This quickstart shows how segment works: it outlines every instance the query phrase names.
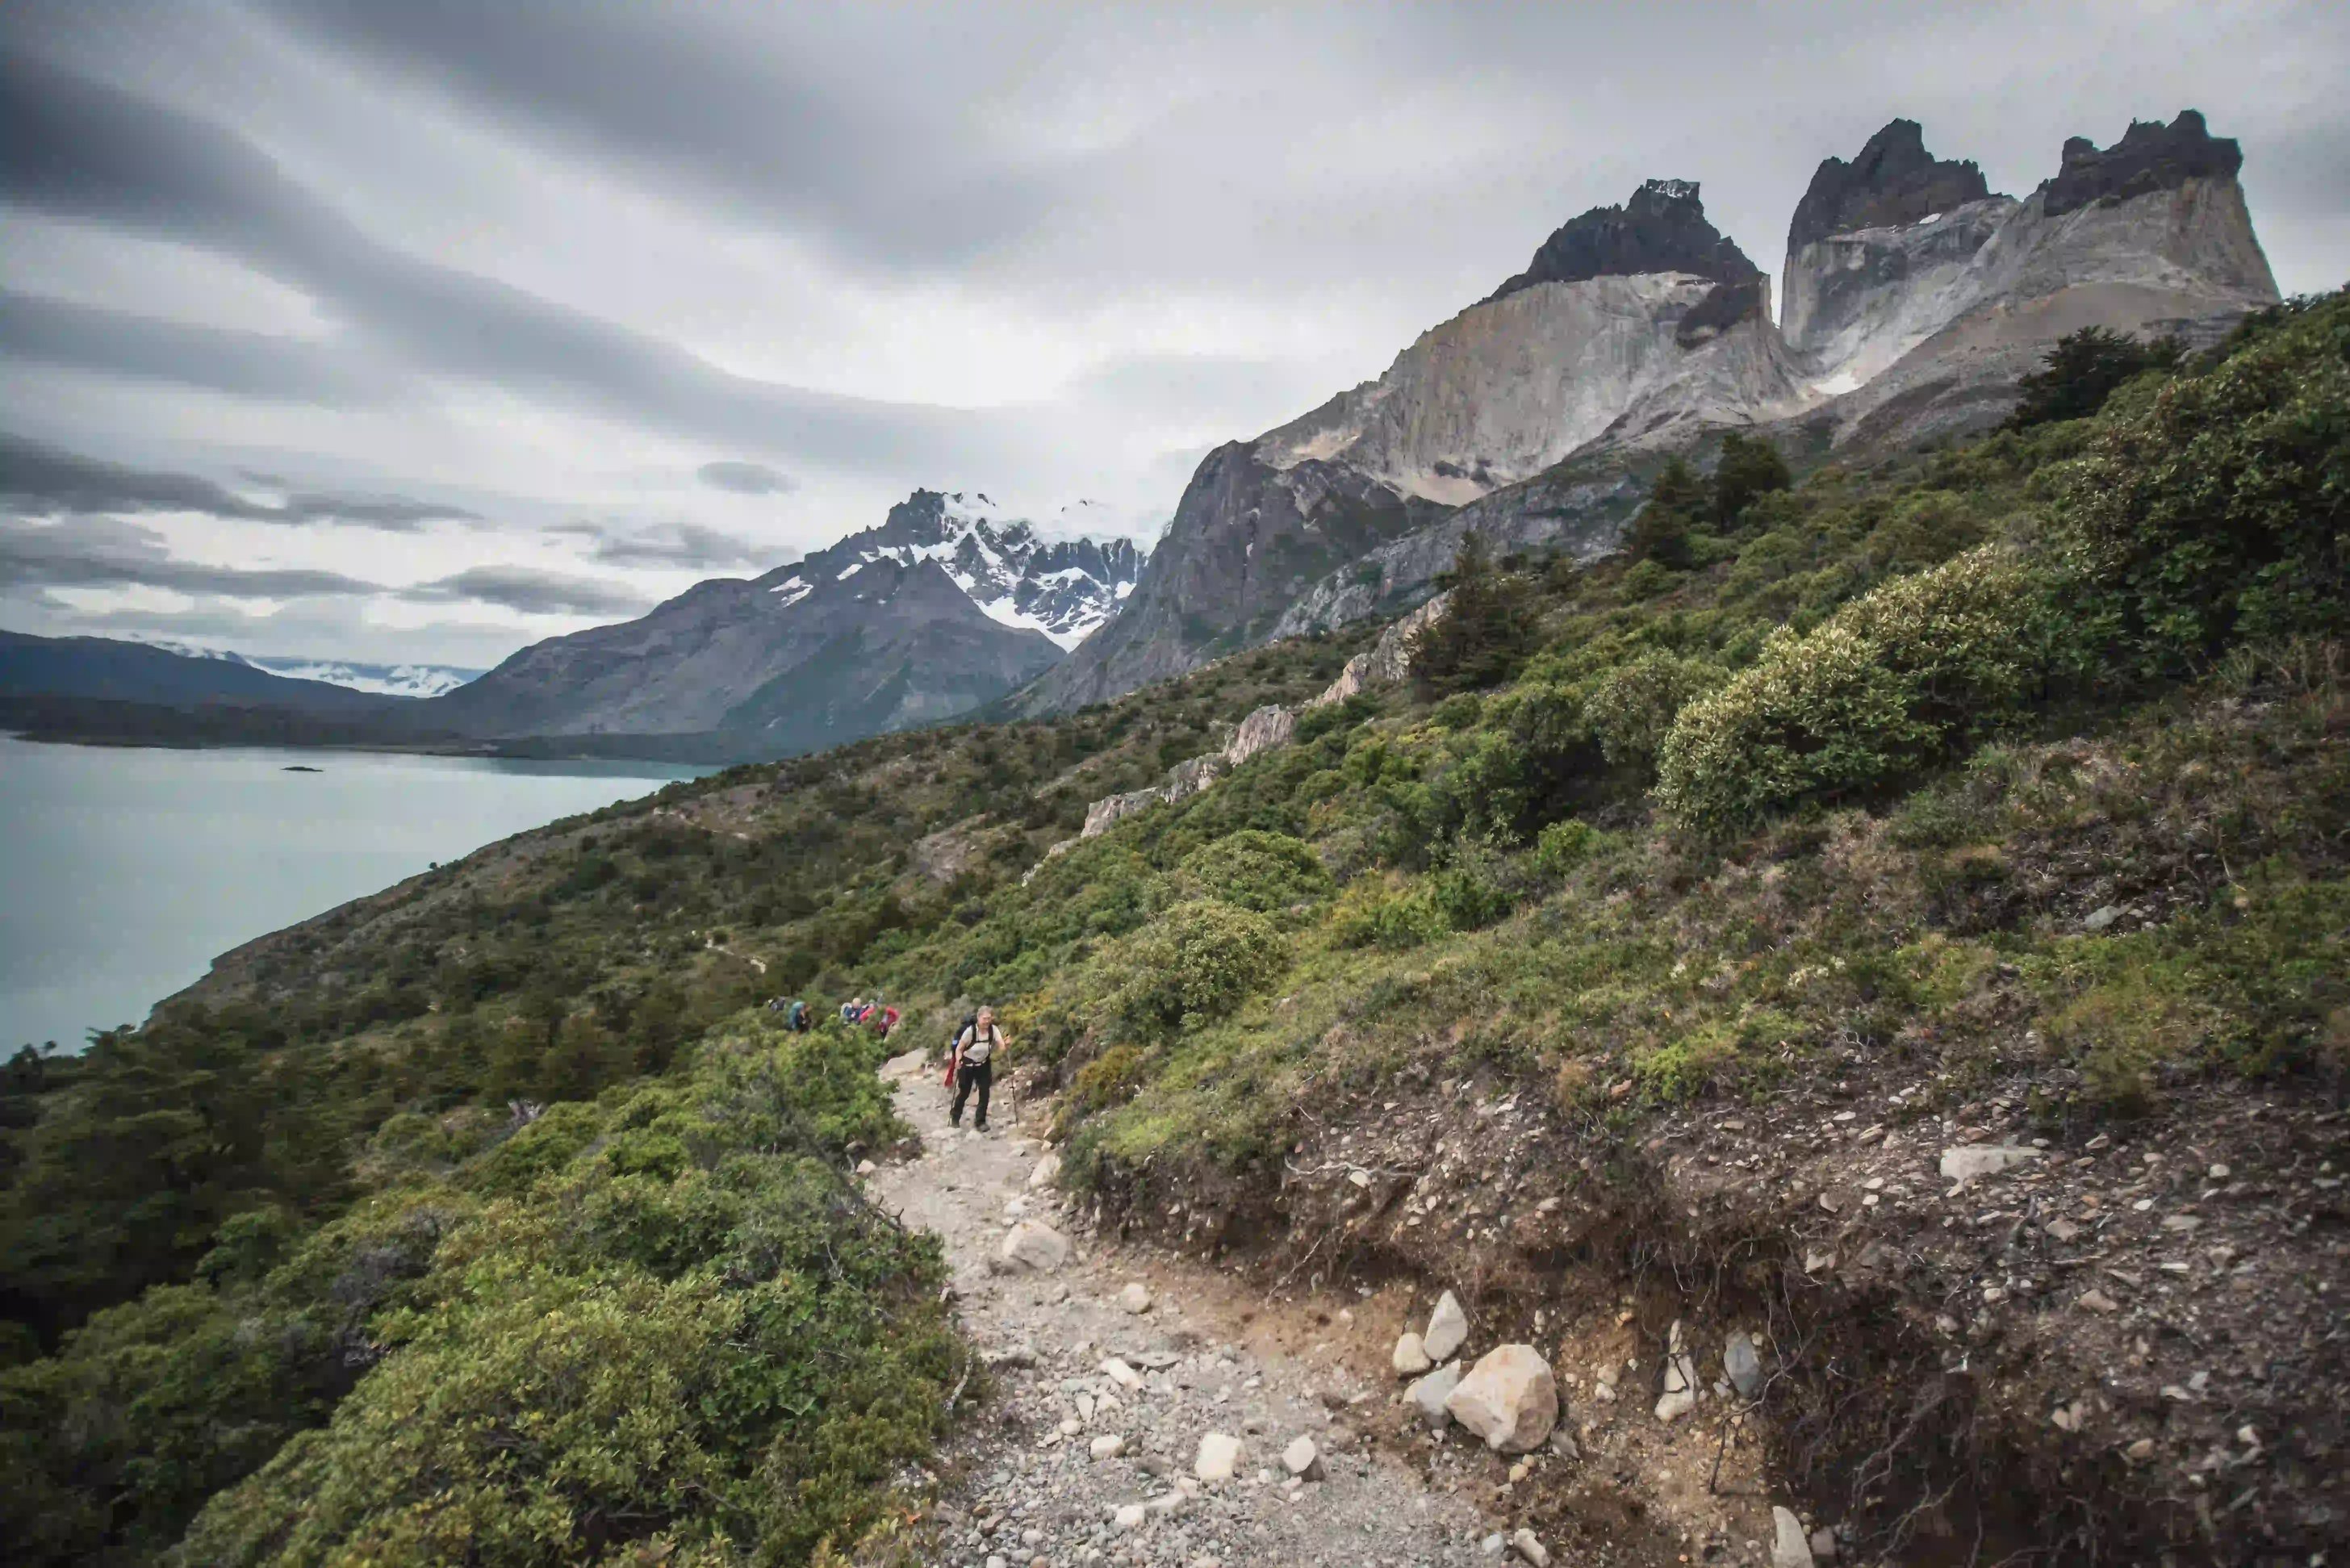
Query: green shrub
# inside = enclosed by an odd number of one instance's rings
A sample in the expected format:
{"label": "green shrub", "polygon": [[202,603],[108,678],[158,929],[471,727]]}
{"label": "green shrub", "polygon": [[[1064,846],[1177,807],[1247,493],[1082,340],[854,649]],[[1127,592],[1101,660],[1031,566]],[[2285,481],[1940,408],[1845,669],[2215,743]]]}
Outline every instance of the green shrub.
{"label": "green shrub", "polygon": [[1581,819],[1566,818],[1547,825],[1541,831],[1535,846],[1534,865],[1538,875],[1552,881],[1562,879],[1586,858],[1598,839],[1596,830]]}
{"label": "green shrub", "polygon": [[1601,675],[1582,702],[1582,711],[1607,761],[1614,765],[1646,769],[1651,765],[1679,712],[1691,700],[1721,685],[1728,675],[1715,664],[1654,651]]}
{"label": "green shrub", "polygon": [[1433,877],[1430,889],[1431,903],[1448,929],[1457,931],[1474,930],[1494,923],[1509,914],[1514,904],[1514,894],[1497,874],[1498,868],[1492,857],[1462,857]]}
{"label": "green shrub", "polygon": [[2339,631],[2350,623],[2350,296],[2337,295],[2310,306],[2205,373],[2168,382],[2135,411],[2114,418],[2067,476],[2057,513],[2057,540],[2083,587],[2079,613],[2143,672],[2156,674],[2199,667],[2234,640]]}
{"label": "green shrub", "polygon": [[1708,832],[1729,829],[1806,801],[1828,801],[1877,792],[1946,758],[2013,712],[2044,675],[2034,579],[2012,559],[1987,546],[1925,573],[1887,584],[1849,605],[1808,636],[1783,632],[1771,639],[1756,664],[1684,710],[1660,749],[1658,799],[1664,811],[1685,825]]}
{"label": "green shrub", "polygon": [[1284,943],[1273,925],[1259,914],[1212,899],[1178,905],[1128,940],[1110,961],[1127,976],[1113,998],[1116,1019],[1125,1029],[1148,1037],[1162,1037],[1188,1025],[1225,1016],[1277,976],[1287,964]]}
{"label": "green shrub", "polygon": [[1296,837],[1246,828],[1209,843],[1187,856],[1179,867],[1179,878],[1196,895],[1258,912],[1272,912],[1326,897],[1332,891],[1332,880],[1311,847]]}
{"label": "green shrub", "polygon": [[1399,893],[1366,877],[1352,887],[1331,919],[1332,940],[1341,947],[1376,947],[1390,950],[1407,950],[1444,936],[1450,929],[1445,915],[1437,908],[1430,888],[1422,885]]}

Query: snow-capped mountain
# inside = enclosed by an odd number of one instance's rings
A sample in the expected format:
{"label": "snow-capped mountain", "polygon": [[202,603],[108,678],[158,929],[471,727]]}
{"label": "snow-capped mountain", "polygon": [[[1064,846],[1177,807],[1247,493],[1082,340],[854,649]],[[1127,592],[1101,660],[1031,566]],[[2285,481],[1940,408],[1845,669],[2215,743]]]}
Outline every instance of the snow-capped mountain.
{"label": "snow-capped mountain", "polygon": [[463,686],[484,672],[479,670],[417,663],[383,664],[274,656],[242,656],[246,664],[292,679],[317,680],[354,690],[390,696],[422,698],[437,697]]}
{"label": "snow-capped mountain", "polygon": [[915,492],[876,525],[753,579],[706,580],[636,620],[550,639],[519,651],[492,672],[431,704],[434,722],[477,735],[729,733],[747,750],[779,755],[963,714],[1041,674],[1110,616],[1136,583],[1144,556],[1129,541],[1046,537],[979,493]]}
{"label": "snow-capped mountain", "polygon": [[232,663],[292,680],[316,681],[372,694],[421,699],[442,695],[480,676],[480,670],[410,662],[385,664],[299,656],[250,655],[230,649],[211,648],[163,638],[133,636],[130,640],[185,658]]}
{"label": "snow-capped mountain", "polygon": [[[1006,516],[984,493],[918,491],[890,510],[882,526],[852,536],[808,558],[776,589],[793,602],[811,592],[825,572],[843,581],[874,562],[886,559],[908,567],[926,560],[936,560],[988,618],[1005,626],[1040,631],[1063,649],[1073,649],[1106,620],[1132,591],[1146,556],[1129,540],[1068,537],[1047,540],[1026,520]],[[1065,519],[1089,504],[1081,502],[1061,513]]]}

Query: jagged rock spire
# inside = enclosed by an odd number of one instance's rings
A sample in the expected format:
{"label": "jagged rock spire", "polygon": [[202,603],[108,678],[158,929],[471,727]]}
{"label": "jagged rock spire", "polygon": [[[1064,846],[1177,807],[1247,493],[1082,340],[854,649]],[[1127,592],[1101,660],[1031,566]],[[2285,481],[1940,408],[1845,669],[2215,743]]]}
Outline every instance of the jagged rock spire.
{"label": "jagged rock spire", "polygon": [[1560,227],[1537,250],[1527,270],[1507,280],[1488,300],[1498,299],[1541,283],[1582,281],[1599,276],[1674,272],[1695,275],[1723,284],[1738,284],[1761,276],[1760,268],[1705,218],[1698,182],[1674,180],[1646,181],[1625,205],[1596,206]]}
{"label": "jagged rock spire", "polygon": [[1990,195],[1983,173],[1972,161],[1938,161],[1925,149],[1919,122],[1897,117],[1874,134],[1851,163],[1833,156],[1822,161],[1794,214],[1788,238],[1789,252],[1832,234],[1908,223]]}
{"label": "jagged rock spire", "polygon": [[2201,112],[2191,109],[2182,110],[2168,127],[2158,121],[2133,121],[2119,142],[2102,151],[2088,138],[2072,137],[2064,144],[2059,174],[2043,185],[2044,214],[2054,217],[2105,199],[2121,200],[2180,186],[2190,178],[2234,179],[2243,158],[2237,140],[2210,137]]}

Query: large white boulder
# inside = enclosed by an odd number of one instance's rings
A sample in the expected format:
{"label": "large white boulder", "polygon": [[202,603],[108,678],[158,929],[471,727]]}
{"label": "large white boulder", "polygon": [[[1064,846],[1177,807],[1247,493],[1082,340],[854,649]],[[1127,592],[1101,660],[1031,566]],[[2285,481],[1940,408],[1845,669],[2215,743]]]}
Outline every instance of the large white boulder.
{"label": "large white boulder", "polygon": [[1062,1167],[1061,1157],[1056,1153],[1047,1153],[1039,1160],[1027,1179],[1026,1185],[1030,1190],[1039,1190],[1048,1187],[1056,1180]]}
{"label": "large white boulder", "polygon": [[1239,1438],[1211,1432],[1201,1437],[1195,1459],[1194,1473],[1201,1481],[1208,1483],[1230,1481],[1236,1471],[1243,1451],[1243,1445]]}
{"label": "large white boulder", "polygon": [[1441,1363],[1451,1358],[1467,1339],[1468,1324],[1465,1314],[1452,1293],[1447,1290],[1441,1296],[1421,1337],[1422,1348],[1432,1362]]}
{"label": "large white boulder", "polygon": [[1050,1226],[1039,1220],[1022,1220],[1007,1231],[999,1252],[1003,1264],[1014,1269],[1023,1268],[1049,1272],[1056,1270],[1067,1260],[1068,1241]]}
{"label": "large white boulder", "polygon": [[1950,1147],[1941,1152],[1939,1168],[1942,1179],[1963,1184],[2006,1170],[2022,1163],[2042,1158],[2040,1150],[2025,1147],[1985,1145]]}
{"label": "large white boulder", "polygon": [[1555,1377],[1547,1361],[1529,1345],[1501,1345],[1480,1359],[1445,1401],[1451,1417],[1499,1452],[1523,1453],[1538,1447],[1548,1436],[1558,1419],[1559,1407]]}

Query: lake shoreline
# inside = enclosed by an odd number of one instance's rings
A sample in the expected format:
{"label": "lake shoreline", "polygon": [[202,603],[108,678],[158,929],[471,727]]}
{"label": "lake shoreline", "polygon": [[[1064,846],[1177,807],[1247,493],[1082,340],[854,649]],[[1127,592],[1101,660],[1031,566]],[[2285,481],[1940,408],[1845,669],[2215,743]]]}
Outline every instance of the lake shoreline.
{"label": "lake shoreline", "polygon": [[161,1002],[201,981],[220,957],[504,839],[718,771],[706,765],[608,758],[506,757],[263,746],[171,747],[95,746],[0,737],[0,805],[11,826],[0,843],[0,1053],[54,1040],[62,1053],[80,1050],[88,1031],[139,1023]]}

